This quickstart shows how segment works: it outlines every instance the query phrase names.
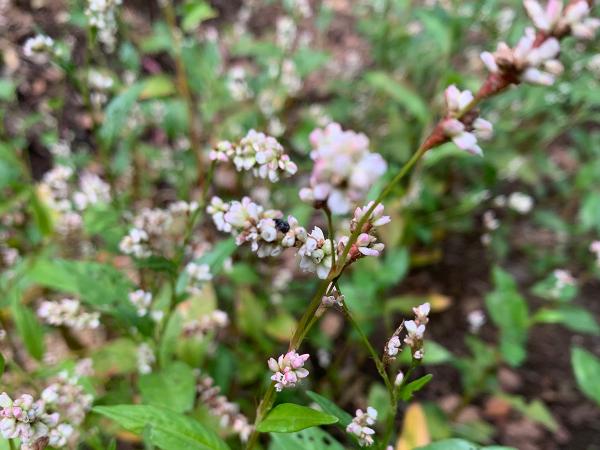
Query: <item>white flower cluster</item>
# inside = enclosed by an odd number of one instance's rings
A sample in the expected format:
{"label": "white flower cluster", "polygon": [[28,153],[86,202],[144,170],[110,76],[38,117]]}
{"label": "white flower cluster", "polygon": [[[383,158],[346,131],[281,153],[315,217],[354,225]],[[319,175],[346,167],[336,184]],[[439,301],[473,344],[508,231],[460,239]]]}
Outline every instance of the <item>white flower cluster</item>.
{"label": "white flower cluster", "polygon": [[104,105],[108,100],[108,96],[107,94],[113,86],[114,82],[112,77],[97,70],[91,70],[88,74],[88,82],[90,89],[90,100],[93,106],[98,109]]}
{"label": "white flower cluster", "polygon": [[141,289],[136,290],[136,291],[129,293],[128,297],[130,301],[136,309],[137,313],[139,317],[145,316],[148,312],[152,302],[153,297],[151,292],[148,292]]}
{"label": "white flower cluster", "polygon": [[141,374],[147,374],[152,372],[152,366],[156,361],[156,357],[152,348],[147,343],[143,343],[138,346],[137,351],[137,360],[138,372]]}
{"label": "white flower cluster", "polygon": [[331,307],[335,305],[342,307],[344,303],[345,299],[344,295],[340,293],[336,288],[330,294],[322,297],[322,302],[323,306],[327,307]]}
{"label": "white flower cluster", "polygon": [[234,66],[229,69],[227,76],[227,89],[234,100],[241,101],[246,100],[252,97],[252,92],[247,82],[247,76],[246,69],[242,66]]}
{"label": "white flower cluster", "polygon": [[319,278],[324,279],[329,275],[333,262],[333,251],[336,251],[336,244],[334,240],[332,244],[331,239],[326,239],[322,230],[318,227],[314,227],[313,231],[308,235],[303,245],[297,250],[300,257],[300,268],[306,272],[316,272]]}
{"label": "white flower cluster", "polygon": [[252,129],[247,134],[239,143],[235,144],[228,141],[223,141],[218,144],[216,148],[211,151],[209,157],[214,161],[232,161],[238,171],[248,171],[252,170],[254,176],[264,179],[268,179],[272,182],[277,182],[282,174],[287,175],[294,175],[297,171],[297,166],[286,153],[284,149],[278,141],[273,137]]}
{"label": "white flower cluster", "polygon": [[214,385],[214,380],[210,377],[206,376],[202,376],[199,381],[197,388],[200,402],[207,407],[210,413],[214,416],[219,417],[219,423],[222,428],[229,429],[239,436],[241,442],[246,442],[252,432],[253,427],[249,422],[246,416],[241,413],[239,405],[228,400],[224,395],[220,395],[220,388]]}
{"label": "white flower cluster", "polygon": [[118,248],[124,253],[139,258],[147,258],[153,255],[169,256],[177,246],[183,241],[186,228],[190,218],[198,208],[198,204],[194,202],[189,203],[181,201],[170,204],[167,209],[156,209],[145,208],[134,218],[133,225],[128,234],[122,238]]}
{"label": "white flower cluster", "polygon": [[79,300],[69,298],[65,298],[59,301],[53,301],[43,300],[40,304],[37,310],[38,316],[44,320],[48,324],[56,326],[66,326],[75,330],[92,329],[98,328],[100,324],[100,313],[96,312],[88,312],[84,310]]}
{"label": "white flower cluster", "polygon": [[373,436],[375,432],[372,427],[376,422],[378,414],[377,410],[372,407],[368,407],[366,411],[359,409],[356,410],[356,414],[351,423],[347,426],[346,431],[355,436],[358,440],[358,442],[361,447],[372,446],[374,442]]}
{"label": "white flower cluster", "polygon": [[279,392],[286,388],[293,388],[301,379],[305,378],[309,375],[309,371],[304,366],[305,362],[309,359],[309,354],[299,354],[295,351],[292,350],[284,355],[280,355],[278,359],[270,358],[268,362],[269,369],[274,373],[271,378],[271,380],[275,381],[275,389]]}
{"label": "white flower cluster", "polygon": [[[412,309],[416,319],[404,322],[404,327],[407,333],[404,341],[410,348],[414,359],[419,360],[423,358],[423,336],[425,331],[425,327],[429,320],[428,316],[431,308],[429,303],[425,303]],[[402,329],[402,325],[398,329],[386,344],[385,349],[385,357],[394,359],[401,349],[402,343],[399,336]]]}
{"label": "white flower cluster", "polygon": [[589,17],[590,13],[590,6],[588,1],[582,0],[571,2],[564,8],[563,0],[548,0],[545,9],[538,0],[524,0],[524,5],[529,15],[537,29],[549,35],[556,35],[560,36],[569,33],[577,38],[584,39],[593,39],[596,29],[600,28],[600,19]]}
{"label": "white flower cluster", "polygon": [[5,439],[19,439],[21,443],[21,450],[34,450],[39,448],[38,443],[46,442],[53,447],[64,447],[74,431],[72,426],[66,423],[60,423],[60,414],[46,412],[46,406],[43,400],[34,401],[32,395],[24,394],[13,401],[6,392],[1,392],[0,397],[0,435]]}
{"label": "white flower cluster", "polygon": [[79,181],[79,190],[73,194],[73,202],[78,210],[84,210],[91,205],[106,203],[109,203],[111,198],[110,191],[110,186],[97,175],[90,172],[84,171],[81,175]]}
{"label": "white flower cluster", "polygon": [[534,84],[547,85],[553,84],[556,76],[560,75],[564,69],[562,64],[556,58],[560,51],[559,38],[569,34],[581,39],[593,39],[596,30],[600,25],[600,19],[590,17],[590,6],[586,0],[571,1],[565,7],[562,0],[549,0],[544,9],[538,0],[525,0],[524,5],[534,24],[542,34],[540,39],[533,28],[527,28],[524,35],[513,49],[505,43],[501,42],[494,53],[486,52],[481,54],[482,60],[491,73]]}
{"label": "white flower cluster", "polygon": [[85,391],[79,383],[79,376],[70,376],[65,370],[58,375],[56,380],[42,391],[41,398],[46,405],[57,411],[61,411],[61,418],[76,426],[80,425],[83,421],[87,413],[91,408],[93,400],[93,396]]}
{"label": "white flower cluster", "polygon": [[116,17],[117,7],[122,4],[122,0],[88,0],[88,4],[85,13],[89,21],[89,25],[95,29],[97,33],[97,38],[104,46],[107,52],[112,53],[116,44],[117,22]]}
{"label": "white flower cluster", "polygon": [[79,189],[74,192],[70,184],[70,180],[73,174],[73,169],[63,165],[57,165],[49,171],[45,173],[38,187],[39,194],[45,201],[50,209],[57,213],[56,228],[60,235],[68,236],[80,230],[84,224],[80,212],[92,205],[111,202],[110,186],[94,173],[85,170],[79,178]]}
{"label": "white flower cluster", "polygon": [[23,47],[23,52],[26,57],[37,64],[42,64],[47,62],[54,53],[54,40],[48,36],[39,34],[34,37],[28,38]]}
{"label": "white flower cluster", "polygon": [[596,265],[600,267],[600,241],[594,241],[590,244],[589,248],[590,252],[594,254],[596,259]]}
{"label": "white flower cluster", "polygon": [[[349,236],[343,236],[338,244],[325,236],[321,228],[315,226],[309,235],[305,228],[300,226],[294,217],[289,216],[287,221],[282,219],[283,212],[275,210],[266,210],[246,196],[240,201],[226,203],[218,197],[213,197],[207,211],[212,217],[217,229],[235,235],[237,246],[248,242],[259,257],[280,255],[285,248],[298,248],[299,264],[301,269],[307,272],[316,272],[319,278],[326,279],[332,266],[334,253],[342,253],[349,240]],[[384,244],[377,241],[374,231],[376,227],[388,223],[391,219],[383,214],[384,205],[378,205],[363,226],[361,233],[349,252],[349,264],[363,256],[378,256],[384,248]],[[356,208],[353,223],[354,228],[373,203],[369,204],[363,208]]]}
{"label": "white flower cluster", "polygon": [[236,244],[241,245],[248,242],[259,257],[274,256],[281,254],[284,248],[300,246],[307,238],[306,230],[298,225],[298,221],[290,215],[287,221],[282,218],[282,212],[275,210],[266,210],[261,206],[253,202],[249,197],[244,197],[241,201],[234,201],[226,203],[218,197],[213,197],[210,204],[207,208],[207,212],[211,215],[216,226],[221,231],[232,233],[236,238]]}
{"label": "white flower cluster", "polygon": [[208,333],[216,330],[220,328],[225,328],[229,323],[229,318],[226,312],[220,310],[216,310],[204,315],[197,319],[194,319],[184,324],[183,329],[184,335],[189,336],[203,337]]}
{"label": "white flower cluster", "polygon": [[369,141],[366,135],[349,130],[344,131],[338,123],[331,123],[324,129],[316,129],[310,134],[310,139],[313,149],[311,154],[314,164],[309,187],[301,189],[300,197],[303,201],[327,206],[333,214],[347,214],[355,204],[362,201],[372,186],[386,171],[387,165],[384,159],[378,154],[369,151]]}
{"label": "white flower cluster", "polygon": [[473,94],[468,90],[461,91],[454,85],[450,85],[445,92],[445,96],[447,115],[442,124],[443,130],[446,136],[452,140],[460,149],[476,155],[482,156],[483,152],[481,148],[478,144],[478,138],[486,140],[492,137],[493,129],[492,124],[488,121],[480,117],[474,118],[469,115],[463,118],[463,115],[471,103],[474,99]]}
{"label": "white flower cluster", "polygon": [[557,269],[553,271],[555,282],[551,290],[551,295],[555,298],[560,298],[562,292],[566,287],[576,286],[577,281],[569,271],[564,269]]}
{"label": "white flower cluster", "polygon": [[200,292],[201,287],[206,281],[210,281],[213,277],[212,273],[210,271],[210,266],[207,264],[198,264],[194,262],[189,262],[186,266],[185,270],[188,276],[188,282],[187,291],[191,294],[196,294]]}

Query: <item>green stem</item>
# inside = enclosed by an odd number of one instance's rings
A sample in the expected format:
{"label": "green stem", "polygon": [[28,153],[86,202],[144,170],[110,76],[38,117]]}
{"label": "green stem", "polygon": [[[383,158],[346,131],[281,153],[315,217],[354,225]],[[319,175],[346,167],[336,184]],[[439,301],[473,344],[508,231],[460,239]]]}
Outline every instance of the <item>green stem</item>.
{"label": "green stem", "polygon": [[381,359],[376,351],[371,344],[368,338],[363,331],[352,315],[346,304],[344,303],[342,308],[346,317],[350,323],[358,333],[365,346],[371,355],[376,365],[377,369],[385,384],[391,399],[394,397],[394,387],[390,380],[382,360]]}
{"label": "green stem", "polygon": [[411,170],[417,162],[421,159],[428,149],[428,148],[422,145],[404,165],[392,180],[385,187],[358,223],[354,232],[352,233],[339,261],[336,275],[340,274],[348,256],[350,250],[352,246],[356,241],[363,227],[377,206],[390,194],[393,189]]}
{"label": "green stem", "polygon": [[13,440],[11,439],[8,440],[9,444],[10,450],[16,450],[16,448]]}

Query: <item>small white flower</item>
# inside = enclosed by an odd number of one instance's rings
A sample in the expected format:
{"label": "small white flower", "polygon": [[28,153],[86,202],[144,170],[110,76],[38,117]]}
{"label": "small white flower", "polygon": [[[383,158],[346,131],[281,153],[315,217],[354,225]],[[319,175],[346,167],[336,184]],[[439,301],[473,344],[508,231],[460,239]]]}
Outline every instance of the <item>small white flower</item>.
{"label": "small white flower", "polygon": [[526,194],[519,192],[512,192],[508,198],[508,207],[516,211],[521,214],[525,214],[529,213],[532,209],[534,204],[533,198]]}

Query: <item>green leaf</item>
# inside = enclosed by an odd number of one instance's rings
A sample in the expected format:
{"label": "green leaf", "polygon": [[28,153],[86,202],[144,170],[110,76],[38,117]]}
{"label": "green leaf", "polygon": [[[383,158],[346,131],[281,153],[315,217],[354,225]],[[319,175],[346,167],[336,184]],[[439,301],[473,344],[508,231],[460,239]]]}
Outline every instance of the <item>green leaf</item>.
{"label": "green leaf", "polygon": [[34,358],[38,360],[41,360],[44,354],[44,343],[43,339],[44,335],[43,329],[39,323],[34,313],[28,308],[19,303],[16,297],[12,304],[12,312],[17,330],[29,354]]}
{"label": "green leaf", "polygon": [[185,5],[185,11],[182,23],[182,28],[186,31],[191,31],[198,27],[199,24],[204,21],[212,18],[217,17],[217,13],[209,4],[204,1],[195,0]]}
{"label": "green leaf", "polygon": [[8,78],[0,78],[0,100],[8,102],[13,100],[15,96],[16,87],[15,82]]}
{"label": "green leaf", "polygon": [[333,402],[325,397],[318,394],[312,391],[307,391],[306,393],[308,397],[320,406],[323,410],[323,411],[336,417],[339,419],[339,425],[345,428],[352,420],[352,416],[348,413],[339,407]]}
{"label": "green leaf", "polygon": [[600,405],[600,359],[591,353],[579,347],[573,347],[571,354],[571,360],[573,369],[577,383],[582,392],[591,399]]}
{"label": "green leaf", "polygon": [[99,132],[101,138],[105,141],[106,145],[112,145],[119,135],[125,124],[128,116],[144,87],[144,83],[136,83],[112,99],[106,109],[104,120]]}
{"label": "green leaf", "polygon": [[399,393],[400,398],[404,401],[408,401],[413,395],[416,392],[423,388],[433,378],[433,374],[427,374],[403,386]]}
{"label": "green leaf", "polygon": [[173,95],[176,91],[176,89],[172,79],[164,75],[155,75],[144,80],[143,88],[138,97],[143,100],[155,98],[166,97]]}
{"label": "green leaf", "polygon": [[133,286],[126,276],[113,266],[96,262],[59,259],[41,259],[32,267],[28,274],[33,281],[43,286],[64,292],[78,295],[86,302],[93,305],[107,305],[115,303],[123,303]]}
{"label": "green leaf", "polygon": [[179,312],[175,311],[174,310],[165,326],[161,339],[158,351],[159,362],[161,366],[166,367],[172,356],[175,352],[177,341],[181,333],[183,321]]}
{"label": "green leaf", "polygon": [[3,375],[5,366],[5,360],[2,354],[0,352],[0,378]]}
{"label": "green leaf", "polygon": [[229,448],[218,435],[195,420],[170,410],[148,405],[119,405],[115,406],[97,406],[92,410],[109,418],[116,422],[122,427],[136,434],[145,436],[149,442],[165,450],[228,450]]}
{"label": "green leaf", "polygon": [[500,350],[505,360],[512,366],[517,366],[522,363],[526,355],[525,347],[529,322],[527,304],[523,297],[519,294],[516,284],[511,275],[496,266],[493,271],[493,277],[495,290],[487,295],[485,299],[489,314],[494,324],[500,328]]}
{"label": "green leaf", "polygon": [[558,323],[573,331],[578,332],[587,333],[595,335],[600,335],[600,326],[592,314],[583,308],[565,305],[557,309],[539,309],[531,319],[536,323]]}
{"label": "green leaf", "polygon": [[151,405],[169,408],[177,412],[185,412],[190,411],[193,407],[195,399],[195,377],[191,368],[183,362],[176,361],[170,364],[159,371],[141,376],[139,380],[139,388],[144,402]]}
{"label": "green leaf", "polygon": [[543,425],[551,431],[556,432],[558,428],[558,424],[544,403],[540,400],[536,399],[528,403],[522,398],[518,396],[514,396],[502,395],[501,398],[509,402],[512,407],[528,418]]}
{"label": "green leaf", "polygon": [[317,427],[313,427],[296,433],[270,433],[272,441],[269,450],[344,450],[344,447],[328,433]]}
{"label": "green leaf", "polygon": [[554,273],[552,273],[543,280],[535,284],[532,289],[533,294],[546,300],[562,302],[568,302],[574,299],[578,293],[578,288],[576,284],[560,283]]}
{"label": "green leaf", "polygon": [[365,80],[374,88],[389,96],[402,106],[423,124],[427,122],[429,115],[428,107],[421,97],[411,88],[391,78],[387,73],[378,71],[368,72],[365,76]]}
{"label": "green leaf", "polygon": [[40,232],[41,236],[47,236],[51,234],[53,230],[53,223],[51,213],[49,209],[39,197],[39,194],[36,192],[32,192],[30,199],[30,205],[36,225]]}
{"label": "green leaf", "polygon": [[415,450],[517,450],[512,447],[498,446],[481,446],[462,439],[447,439],[430,444],[419,448]]}
{"label": "green leaf", "polygon": [[284,403],[276,406],[257,427],[257,430],[261,432],[275,432],[288,433],[297,431],[316,426],[337,423],[339,419],[332,415],[303,406],[290,403]]}
{"label": "green leaf", "polygon": [[584,230],[588,231],[593,229],[600,232],[600,192],[590,191],[585,197],[582,202],[579,214],[579,220]]}

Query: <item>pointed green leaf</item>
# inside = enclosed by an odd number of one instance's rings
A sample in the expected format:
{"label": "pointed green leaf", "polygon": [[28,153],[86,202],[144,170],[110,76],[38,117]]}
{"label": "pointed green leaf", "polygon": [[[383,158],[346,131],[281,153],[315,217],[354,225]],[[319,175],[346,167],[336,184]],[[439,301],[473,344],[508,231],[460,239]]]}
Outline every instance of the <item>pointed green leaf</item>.
{"label": "pointed green leaf", "polygon": [[578,385],[583,393],[600,405],[600,359],[591,353],[579,347],[573,347],[571,354],[571,358],[573,369]]}
{"label": "pointed green leaf", "polygon": [[339,425],[345,428],[352,420],[352,416],[348,413],[339,407],[334,403],[330,400],[325,397],[318,394],[312,391],[307,391],[306,393],[308,397],[316,403],[322,408],[324,412],[331,414],[339,419]]}
{"label": "pointed green leaf", "polygon": [[95,413],[104,415],[117,423],[122,427],[141,436],[147,430],[147,439],[153,444],[164,450],[228,450],[229,448],[221,438],[214,432],[193,419],[168,409],[145,405],[118,405],[114,406],[98,406],[92,409]]}
{"label": "pointed green leaf", "polygon": [[420,378],[404,385],[399,392],[399,396],[403,401],[407,401],[412,398],[413,394],[423,388],[432,379],[433,375],[431,374],[427,374]]}
{"label": "pointed green leaf", "polygon": [[286,433],[299,431],[308,428],[316,426],[337,423],[339,419],[332,415],[303,406],[290,403],[285,403],[276,406],[257,427],[257,430],[261,432],[277,432]]}

